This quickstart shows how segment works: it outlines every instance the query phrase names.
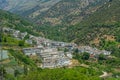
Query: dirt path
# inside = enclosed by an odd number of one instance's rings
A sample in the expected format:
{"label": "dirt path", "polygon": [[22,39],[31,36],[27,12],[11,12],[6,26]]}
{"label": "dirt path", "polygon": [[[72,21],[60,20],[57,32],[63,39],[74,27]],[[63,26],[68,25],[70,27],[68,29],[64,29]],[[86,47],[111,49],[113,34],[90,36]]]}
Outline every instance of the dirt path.
{"label": "dirt path", "polygon": [[98,77],[104,78],[102,77],[107,77],[109,74],[108,73],[103,71],[103,74],[100,76]]}

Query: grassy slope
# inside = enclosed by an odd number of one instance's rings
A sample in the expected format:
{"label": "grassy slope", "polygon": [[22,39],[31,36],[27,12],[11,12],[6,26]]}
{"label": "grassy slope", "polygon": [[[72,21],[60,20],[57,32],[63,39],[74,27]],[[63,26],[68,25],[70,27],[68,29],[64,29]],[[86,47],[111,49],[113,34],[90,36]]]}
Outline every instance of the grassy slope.
{"label": "grassy slope", "polygon": [[51,69],[53,70],[47,69],[41,70],[30,72],[30,74],[22,78],[18,79],[19,80],[30,80],[28,79],[33,80],[100,80],[98,76],[100,73],[98,71],[91,69],[87,68],[89,69],[86,68],[78,67],[77,68],[67,69],[62,68],[60,69]]}

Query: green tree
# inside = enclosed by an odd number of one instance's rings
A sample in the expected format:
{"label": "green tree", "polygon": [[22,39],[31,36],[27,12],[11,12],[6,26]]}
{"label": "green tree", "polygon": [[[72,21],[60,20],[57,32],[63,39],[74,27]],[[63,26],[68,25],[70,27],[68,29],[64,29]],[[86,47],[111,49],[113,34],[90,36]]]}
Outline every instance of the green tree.
{"label": "green tree", "polygon": [[19,41],[18,45],[20,46],[24,46],[25,42],[26,41]]}
{"label": "green tree", "polygon": [[26,76],[28,72],[27,68],[27,65],[24,64],[24,73]]}
{"label": "green tree", "polygon": [[70,51],[66,48],[65,47],[64,52],[67,52]]}
{"label": "green tree", "polygon": [[100,54],[98,58],[98,60],[106,60],[106,58],[104,54]]}
{"label": "green tree", "polygon": [[21,73],[17,70],[14,71],[14,76],[16,77]]}
{"label": "green tree", "polygon": [[5,78],[6,72],[6,71],[4,67],[0,67],[0,75],[4,74],[3,75]]}
{"label": "green tree", "polygon": [[74,51],[74,53],[78,53],[79,51],[77,47]]}
{"label": "green tree", "polygon": [[88,60],[90,56],[90,54],[86,52],[84,52],[82,56],[83,61],[84,60]]}
{"label": "green tree", "polygon": [[0,42],[2,42],[2,37],[3,37],[1,32],[0,35]]}
{"label": "green tree", "polygon": [[7,42],[7,38],[5,36],[4,38],[4,42]]}
{"label": "green tree", "polygon": [[0,42],[2,42],[2,37],[0,35]]}

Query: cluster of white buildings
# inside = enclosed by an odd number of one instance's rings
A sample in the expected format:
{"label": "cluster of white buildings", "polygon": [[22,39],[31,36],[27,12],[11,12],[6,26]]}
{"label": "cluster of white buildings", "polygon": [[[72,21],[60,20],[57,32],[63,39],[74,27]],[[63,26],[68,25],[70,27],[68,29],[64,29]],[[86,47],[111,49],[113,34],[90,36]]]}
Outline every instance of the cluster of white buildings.
{"label": "cluster of white buildings", "polygon": [[[41,58],[42,63],[41,67],[44,68],[51,68],[60,67],[67,66],[71,64],[71,60],[73,55],[72,54],[75,49],[78,48],[78,51],[81,53],[86,52],[91,54],[92,55],[100,55],[98,54],[110,55],[111,53],[110,51],[102,50],[96,49],[98,48],[93,48],[89,46],[82,46],[78,47],[77,45],[73,43],[69,43],[54,41],[44,38],[40,37],[36,37],[31,35],[30,38],[32,40],[36,42],[36,44],[35,48],[27,48],[23,49],[24,54],[29,56],[30,55],[35,55],[39,56],[40,60]],[[59,48],[67,49],[69,51],[65,52],[62,50],[63,51],[58,51]]]}
{"label": "cluster of white buildings", "polygon": [[59,51],[55,48],[45,48],[47,49],[43,49],[42,52],[37,55],[40,56],[41,59],[43,64],[40,66],[43,68],[50,68],[61,67],[70,65],[71,62],[69,57],[65,55],[66,54],[62,51]]}
{"label": "cluster of white buildings", "polygon": [[44,68],[51,68],[60,67],[67,66],[71,64],[72,54],[70,53],[66,53],[62,51],[58,51],[57,48],[24,48],[23,50],[24,54],[30,56],[31,55],[35,55],[39,57],[41,59],[42,63],[41,67]]}
{"label": "cluster of white buildings", "polygon": [[[23,33],[17,30],[12,29],[8,28],[3,28],[3,30],[4,32],[9,34],[18,39],[22,40],[26,37],[25,36],[29,35],[29,37],[25,42],[29,44],[33,44],[33,42],[35,42],[34,45],[34,47],[30,48],[24,48],[23,51],[24,54],[30,56],[30,55],[34,55],[39,57],[41,59],[42,63],[41,67],[44,68],[52,68],[59,67],[68,66],[70,63],[71,65],[72,53],[74,50],[74,49],[78,48],[78,51],[81,53],[85,52],[89,53],[93,55],[100,55],[98,54],[110,55],[111,53],[110,51],[102,50],[96,49],[98,48],[93,48],[89,46],[82,46],[78,47],[77,45],[73,43],[69,43],[54,41],[41,37],[37,37],[29,34],[27,32],[23,32]],[[60,48],[69,50],[66,52],[62,51],[64,50],[59,51],[57,50]]]}
{"label": "cluster of white buildings", "polygon": [[98,48],[93,48],[89,46],[81,46],[78,48],[79,52],[84,53],[82,52],[86,52],[94,55],[104,54],[105,55],[110,55],[112,53],[110,51],[102,50],[96,49]]}
{"label": "cluster of white buildings", "polygon": [[71,49],[75,48],[77,45],[73,43],[68,43],[56,41],[50,40],[42,37],[38,37],[32,36],[32,38],[36,43],[37,46],[41,46],[41,45],[45,47],[57,48],[64,47]]}
{"label": "cluster of white buildings", "polygon": [[18,30],[13,29],[5,27],[3,27],[3,32],[9,34],[15,38],[21,40],[23,40],[28,33],[27,32],[23,32],[23,33]]}
{"label": "cluster of white buildings", "polygon": [[51,68],[60,67],[67,66],[71,64],[72,54],[71,52],[58,51],[58,48],[64,48],[62,49],[67,48],[69,51],[72,50],[77,46],[75,44],[62,42],[53,41],[45,38],[33,36],[34,35],[30,35],[30,40],[34,40],[32,41],[36,42],[36,44],[34,48],[24,48],[23,50],[24,54],[29,56],[31,55],[35,55],[39,57],[41,59],[42,63],[41,67],[44,68]]}

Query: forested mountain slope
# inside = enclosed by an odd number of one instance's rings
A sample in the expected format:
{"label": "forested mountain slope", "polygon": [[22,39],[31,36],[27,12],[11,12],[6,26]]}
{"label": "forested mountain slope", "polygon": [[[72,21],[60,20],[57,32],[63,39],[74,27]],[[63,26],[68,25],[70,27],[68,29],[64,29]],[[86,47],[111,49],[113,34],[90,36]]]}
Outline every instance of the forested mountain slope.
{"label": "forested mountain slope", "polygon": [[41,30],[45,35],[45,37],[52,39],[66,41],[71,41],[81,44],[90,45],[88,44],[99,43],[101,39],[101,38],[105,38],[104,39],[109,37],[109,41],[111,37],[113,39],[119,41],[120,35],[119,33],[120,29],[120,16],[119,12],[120,14],[120,9],[119,4],[120,6],[120,1],[118,0],[113,0],[111,1],[110,1],[101,6],[101,7],[90,15],[82,19],[84,20],[80,21],[77,21],[80,23],[72,26],[56,26],[52,27],[50,26],[46,26],[38,27],[38,30]]}
{"label": "forested mountain slope", "polygon": [[17,15],[11,13],[6,11],[0,10],[0,27],[7,27],[12,28],[18,30],[20,30],[22,32],[27,32],[33,34],[39,34],[37,33],[33,30],[34,26],[35,25],[31,24],[32,23],[28,21],[24,19],[23,19]]}
{"label": "forested mountain slope", "polygon": [[102,23],[106,24],[110,24],[118,22],[120,22],[120,13],[119,15],[120,11],[120,0],[110,0],[110,2],[106,3],[102,6],[96,11],[92,14],[87,17],[88,18],[82,19],[84,20],[80,23],[84,24],[83,23],[88,25],[89,24],[98,24]]}
{"label": "forested mountain slope", "polygon": [[55,25],[59,25],[63,24],[64,25],[73,25],[78,23],[88,16],[93,13],[97,10],[104,4],[110,1],[106,0],[63,0],[57,3],[57,4],[53,6],[47,11],[43,14],[38,15],[34,20],[39,24],[48,24]]}

